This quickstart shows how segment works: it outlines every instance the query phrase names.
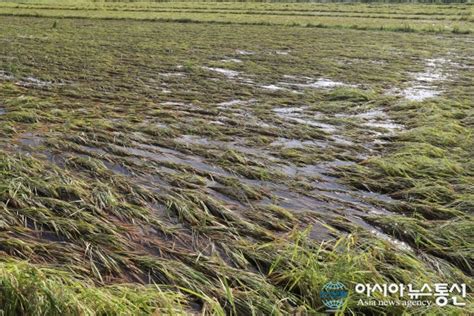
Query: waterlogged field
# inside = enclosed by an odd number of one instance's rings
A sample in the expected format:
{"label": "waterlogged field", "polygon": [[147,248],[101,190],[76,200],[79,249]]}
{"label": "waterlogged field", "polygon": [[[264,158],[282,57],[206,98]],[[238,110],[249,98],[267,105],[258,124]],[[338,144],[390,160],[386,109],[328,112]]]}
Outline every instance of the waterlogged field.
{"label": "waterlogged field", "polygon": [[[422,314],[466,315],[474,312],[470,290],[462,305],[439,306],[428,296],[429,306],[375,306],[358,304],[366,295],[352,291],[357,283],[383,284],[466,283],[472,290],[474,183],[473,99],[474,35],[468,34],[472,27],[472,5],[396,5],[152,3],[46,3],[0,4],[0,305],[6,315],[181,314],[255,315],[290,314],[313,315],[326,310],[318,294],[325,283],[339,281],[351,289],[341,312],[367,314]],[[148,21],[167,18],[187,23]],[[399,295],[388,294],[388,299],[401,302]],[[261,21],[275,25],[251,25]],[[321,23],[320,28],[303,26]]]}

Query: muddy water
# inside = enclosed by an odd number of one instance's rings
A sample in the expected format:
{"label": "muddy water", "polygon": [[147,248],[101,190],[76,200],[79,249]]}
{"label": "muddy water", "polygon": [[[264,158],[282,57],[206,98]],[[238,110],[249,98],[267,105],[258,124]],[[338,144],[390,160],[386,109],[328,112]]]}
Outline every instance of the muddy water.
{"label": "muddy water", "polygon": [[[154,192],[162,194],[174,188],[172,180],[176,176],[188,176],[194,172],[207,179],[207,184],[199,184],[201,190],[236,211],[243,211],[251,207],[256,208],[273,204],[298,213],[307,213],[314,214],[323,220],[325,219],[343,224],[347,222],[374,232],[377,236],[382,233],[363,219],[372,214],[388,214],[387,210],[370,202],[372,200],[388,203],[393,202],[388,196],[352,190],[342,184],[331,172],[336,168],[352,164],[352,162],[337,160],[300,166],[296,166],[276,157],[274,153],[275,148],[281,147],[298,148],[312,146],[324,148],[333,140],[302,140],[283,138],[277,138],[269,145],[252,147],[239,143],[239,139],[222,141],[198,135],[184,135],[176,138],[174,142],[185,146],[186,150],[142,143],[134,141],[127,146],[108,144],[89,146],[80,145],[75,147],[78,151],[74,156],[85,157],[94,157],[103,161],[104,165],[113,173],[126,177],[132,182]],[[277,181],[266,181],[250,179],[235,173],[193,152],[194,146],[220,151],[232,150],[255,162],[259,161],[271,172],[282,174],[283,178]],[[225,194],[218,190],[220,178],[231,178],[266,194],[258,200],[245,202],[233,196]],[[31,148],[43,145],[42,139],[33,134],[25,134],[21,141],[21,145]],[[303,115],[305,108],[295,107],[291,108],[275,108],[274,113],[278,115]],[[355,114],[361,121],[384,116],[378,112]],[[327,238],[329,232],[324,233],[324,227],[319,227],[319,232],[314,232],[315,238]],[[299,180],[304,182],[312,188],[298,186]],[[146,167],[153,172],[143,172],[143,167]],[[60,164],[56,158],[50,160],[54,163]]]}
{"label": "muddy water", "polygon": [[[152,191],[161,193],[174,189],[173,179],[194,174],[205,178],[207,182],[199,185],[199,190],[217,199],[226,205],[231,205],[233,210],[238,211],[274,204],[295,212],[316,214],[319,218],[350,223],[380,234],[376,228],[366,222],[363,218],[375,214],[388,214],[387,210],[370,202],[379,201],[378,205],[394,202],[387,196],[356,191],[344,186],[332,173],[336,168],[352,164],[352,162],[338,160],[299,165],[290,164],[276,154],[283,148],[299,149],[312,148],[326,149],[331,146],[345,145],[350,150],[355,146],[354,139],[344,134],[345,126],[338,123],[337,118],[347,119],[363,128],[395,132],[404,127],[391,121],[382,109],[370,109],[349,114],[330,115],[314,111],[307,105],[299,105],[284,107],[276,107],[267,111],[271,117],[275,117],[280,121],[271,121],[272,126],[265,127],[260,119],[253,114],[252,109],[258,106],[257,99],[229,99],[215,105],[223,113],[216,117],[215,124],[226,124],[226,119],[233,120],[240,116],[245,117],[244,125],[262,128],[284,129],[285,124],[305,125],[319,129],[323,132],[321,139],[300,139],[288,137],[274,137],[271,142],[261,145],[245,145],[245,139],[238,137],[225,137],[214,139],[207,136],[186,134],[173,138],[171,145],[164,146],[156,145],[144,134],[137,132],[133,139],[140,139],[125,146],[95,143],[89,146],[76,145],[74,155],[81,157],[93,157],[102,161],[110,171]],[[283,175],[280,180],[265,181],[250,179],[233,171],[232,167],[222,166],[219,162],[200,155],[203,149],[212,152],[224,152],[232,150],[251,162],[260,163],[268,172]],[[245,202],[218,189],[220,178],[231,178],[266,194],[260,199]],[[196,115],[196,110],[202,110],[199,106],[173,101],[167,101],[159,104],[173,111]],[[42,140],[33,134],[25,136],[21,143],[27,147],[37,147],[42,145]],[[147,119],[142,125],[157,124]],[[298,183],[305,183],[304,187]]]}
{"label": "muddy water", "polygon": [[[88,157],[87,153],[102,160],[107,168],[118,175],[125,176],[153,191],[161,192],[173,186],[160,173],[148,174],[126,167],[116,161],[122,160],[137,166],[146,165],[150,162],[156,163],[159,167],[160,163],[173,163],[209,175],[210,179],[222,177],[232,177],[243,183],[262,190],[269,193],[272,197],[255,202],[254,206],[265,205],[271,203],[298,212],[315,212],[322,216],[327,216],[337,214],[350,221],[371,229],[376,229],[362,221],[363,217],[374,211],[374,207],[364,201],[360,193],[353,191],[338,183],[337,179],[326,174],[330,168],[348,164],[347,162],[337,161],[302,167],[298,167],[289,165],[282,167],[282,161],[276,161],[272,168],[279,172],[283,172],[290,179],[296,179],[303,178],[310,179],[314,189],[309,192],[300,192],[291,188],[284,182],[277,182],[253,180],[234,174],[218,166],[209,163],[202,157],[195,155],[185,154],[177,150],[154,145],[149,145],[134,143],[133,146],[127,147],[113,145],[109,146],[114,154],[110,154],[107,150],[97,147],[81,145],[77,146],[78,152],[75,156]],[[212,141],[202,137],[187,136],[179,137],[178,141],[194,143],[207,146],[214,145],[223,146],[223,142]],[[21,144],[30,148],[39,147],[43,142],[43,138],[33,134],[25,134],[21,139]],[[214,181],[210,181],[205,189],[209,194],[222,200],[223,195],[213,190]],[[224,202],[243,207],[247,207],[232,197],[226,195]],[[171,174],[180,174],[179,169],[172,169],[161,165],[160,172]],[[236,150],[244,148],[234,144],[229,144]],[[258,150],[250,148],[248,153],[257,154]],[[127,154],[119,160],[118,151]],[[261,156],[271,156],[271,154],[262,151]],[[54,162],[62,161],[56,157],[50,160]],[[385,212],[383,209],[377,212]]]}
{"label": "muddy water", "polygon": [[[265,181],[250,179],[237,175],[211,163],[199,155],[186,154],[180,151],[159,146],[134,143],[132,147],[125,147],[112,145],[113,152],[121,151],[125,153],[125,161],[130,159],[137,164],[156,163],[159,167],[160,163],[171,163],[181,165],[187,169],[195,170],[208,175],[211,181],[203,188],[209,194],[238,209],[248,207],[231,196],[227,196],[214,190],[216,182],[211,179],[222,177],[233,178],[245,184],[268,193],[270,197],[266,197],[259,201],[247,202],[256,207],[260,205],[275,204],[287,209],[297,212],[307,212],[316,213],[324,217],[332,217],[336,216],[370,230],[379,231],[364,221],[364,217],[373,214],[386,214],[387,210],[372,205],[366,200],[371,199],[389,203],[391,199],[387,196],[356,191],[350,189],[340,183],[337,178],[329,174],[333,168],[352,164],[353,163],[339,160],[311,165],[301,166],[289,165],[278,159],[265,159],[268,169],[284,174],[288,178],[281,181]],[[250,154],[261,159],[272,156],[272,154],[263,149],[249,148],[230,142],[224,142],[191,135],[183,135],[175,140],[180,143],[197,145],[211,148],[232,149],[244,154]],[[167,180],[158,174],[154,175],[132,174],[130,170],[118,164],[107,162],[106,166],[113,172],[133,178],[151,189],[155,188],[160,190],[171,187]],[[296,181],[304,180],[311,185],[313,189],[309,190],[296,187],[290,187],[289,183]],[[159,168],[166,173],[178,174],[182,171],[163,166]],[[95,148],[82,147],[84,150],[105,155],[103,150]]]}
{"label": "muddy water", "polygon": [[[294,149],[331,150],[335,146],[343,152],[354,152],[359,140],[345,133],[344,119],[379,136],[394,133],[404,127],[391,120],[382,109],[367,109],[349,114],[331,115],[311,110],[311,104],[281,105],[263,109],[268,115],[261,118],[255,109],[260,110],[257,97],[240,95],[217,101],[210,116],[210,110],[182,100],[160,100],[159,105],[162,109],[183,115],[184,121],[175,123],[184,123],[195,118],[205,119],[213,125],[224,126],[232,121],[241,124],[242,128],[263,129],[274,129],[280,132],[266,143],[259,145],[248,145],[240,135],[229,137],[226,131],[214,139],[207,135],[190,135],[196,131],[191,128],[179,136],[168,137],[166,146],[155,145],[160,142],[144,136],[143,141],[133,141],[125,146],[98,143],[90,146],[80,146],[68,153],[80,157],[93,157],[102,161],[110,171],[155,192],[171,190],[177,186],[173,180],[198,175],[206,180],[196,184],[199,190],[217,199],[227,206],[231,205],[233,210],[242,211],[274,204],[297,213],[316,214],[319,218],[337,222],[350,223],[368,230],[381,237],[381,232],[364,220],[368,215],[390,213],[380,205],[393,202],[388,196],[353,190],[342,184],[332,171],[338,168],[354,163],[340,160],[321,162],[317,161],[299,165],[285,161],[277,154],[284,149]],[[335,81],[324,77],[318,78],[285,76],[281,81],[266,85],[253,85],[269,91],[285,91],[291,93],[305,93],[307,89],[319,89],[328,90],[340,87],[356,87],[347,83]],[[232,165],[221,164],[203,153],[203,148],[209,153],[234,151],[251,163],[260,164],[265,171],[282,176],[269,181],[250,179],[237,172]],[[229,178],[265,194],[251,201],[241,200],[222,190],[224,178]],[[243,72],[217,67],[202,67],[202,71],[214,79],[219,78],[227,81],[252,83],[243,78]],[[284,129],[289,126],[295,129],[312,127],[321,132],[321,139],[299,139],[294,136],[284,137]],[[21,82],[26,87],[38,88],[51,86],[56,83],[29,77]],[[413,78],[428,85],[443,79],[443,75],[435,76],[428,71]],[[23,145],[30,147],[40,146],[41,142],[31,135],[22,140]],[[183,72],[160,72],[158,76],[165,78],[179,78],[188,76]],[[233,63],[243,63],[241,59],[229,57],[222,60],[230,69]],[[159,126],[156,120],[149,119],[142,122],[137,130],[148,125]],[[243,59],[254,52],[235,52]],[[438,67],[433,65],[427,65],[429,69]],[[203,118],[203,110],[208,110]],[[164,129],[170,125],[163,124]]]}
{"label": "muddy water", "polygon": [[367,192],[362,192],[350,189],[344,185],[335,177],[328,174],[332,167],[340,166],[350,164],[349,162],[337,161],[301,167],[287,165],[277,170],[284,173],[291,179],[296,180],[306,179],[313,186],[313,190],[289,188],[287,184],[264,181],[241,179],[242,182],[263,189],[264,191],[271,192],[273,197],[256,203],[256,205],[264,205],[271,203],[298,213],[305,212],[314,213],[324,220],[340,222],[343,226],[345,222],[354,224],[367,230],[379,234],[383,234],[380,230],[368,223],[363,219],[367,216],[374,215],[390,214],[390,212],[379,206],[375,206],[367,201],[370,199],[385,203],[390,203],[394,201],[389,197],[381,194]]}

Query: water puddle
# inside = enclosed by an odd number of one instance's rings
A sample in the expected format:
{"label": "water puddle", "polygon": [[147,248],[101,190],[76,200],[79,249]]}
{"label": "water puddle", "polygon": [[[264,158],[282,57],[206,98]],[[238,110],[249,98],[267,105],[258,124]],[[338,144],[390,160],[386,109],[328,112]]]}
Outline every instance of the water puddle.
{"label": "water puddle", "polygon": [[239,76],[241,74],[237,71],[222,68],[212,67],[202,67],[203,69],[221,74],[229,78],[234,78]]}
{"label": "water puddle", "polygon": [[386,116],[385,112],[381,111],[383,110],[375,109],[374,109],[369,111],[356,114],[356,115],[353,116],[357,118],[368,119],[385,118]]}
{"label": "water puddle", "polygon": [[329,133],[331,133],[337,131],[337,129],[332,125],[312,120],[296,117],[287,117],[286,119],[297,123],[311,126],[316,127],[320,129]]}
{"label": "water puddle", "polygon": [[16,138],[10,140],[8,144],[5,144],[7,148],[20,153],[24,154],[28,156],[36,156],[38,155],[43,156],[50,160],[53,155],[49,151],[45,151],[43,147],[42,147],[45,142],[45,138],[37,134],[30,132],[20,133]]}
{"label": "water puddle", "polygon": [[379,109],[375,109],[356,114],[346,114],[340,113],[335,115],[335,117],[355,119],[355,122],[360,122],[360,126],[365,126],[370,128],[381,129],[385,129],[389,133],[383,133],[379,135],[383,135],[390,134],[396,131],[404,128],[404,126],[396,123],[388,117],[386,113]]}
{"label": "water puddle", "polygon": [[222,59],[221,62],[228,63],[242,63],[242,60],[235,58],[224,58],[226,59]]}
{"label": "water puddle", "polygon": [[20,144],[21,144],[28,147],[39,147],[43,142],[43,138],[39,136],[32,133],[24,133],[20,138],[19,140]]}
{"label": "water puddle", "polygon": [[222,143],[220,142],[214,141],[207,139],[207,138],[194,135],[182,135],[181,137],[177,138],[175,138],[175,141],[186,144],[208,145],[217,145]]}
{"label": "water puddle", "polygon": [[189,166],[196,170],[207,173],[212,173],[224,176],[231,176],[230,173],[221,168],[204,162],[201,157],[182,153],[178,151],[171,149],[154,145],[136,144],[136,147],[116,147],[120,150],[123,150],[129,155],[141,158],[145,158],[160,163],[160,162],[180,164],[184,166]]}
{"label": "water puddle", "polygon": [[243,101],[242,100],[234,99],[235,100],[225,101],[227,102],[222,102],[217,105],[220,107],[228,107],[240,104],[242,104]]}
{"label": "water puddle", "polygon": [[333,133],[337,131],[337,128],[333,125],[314,120],[320,118],[325,118],[321,113],[312,114],[311,117],[302,113],[303,108],[277,108],[272,110],[277,114],[277,116],[287,121],[291,121],[297,123],[311,126],[316,127],[328,133]]}
{"label": "water puddle", "polygon": [[353,146],[356,144],[352,141],[347,139],[346,138],[339,135],[332,135],[331,138],[335,143],[340,145],[347,146]]}
{"label": "water puddle", "polygon": [[217,120],[213,120],[208,122],[211,124],[222,126],[225,126],[226,124],[224,122]]}
{"label": "water puddle", "polygon": [[[108,169],[117,174],[131,178],[133,182],[155,192],[172,189],[171,175],[188,174],[193,171],[211,180],[218,177],[232,177],[259,190],[268,193],[268,197],[250,203],[256,206],[272,203],[296,212],[310,212],[324,216],[328,214],[339,216],[345,220],[363,227],[371,231],[376,229],[364,221],[364,217],[373,214],[386,214],[385,210],[381,208],[376,208],[365,200],[366,196],[376,199],[381,198],[377,196],[372,197],[369,193],[353,191],[338,182],[338,178],[328,175],[332,168],[353,164],[353,162],[338,160],[331,161],[314,165],[308,165],[300,167],[288,165],[282,168],[287,176],[294,180],[304,179],[313,185],[314,190],[302,190],[283,183],[248,179],[242,176],[236,175],[219,166],[214,165],[201,156],[156,145],[150,145],[134,141],[126,147],[113,145],[93,147],[80,145],[81,153],[75,153],[76,156],[93,157],[98,155]],[[234,150],[261,158],[265,158],[270,169],[276,165],[280,165],[281,161],[275,159],[259,148],[243,146],[235,141],[228,142],[219,140],[215,140],[196,135],[183,135],[174,141],[181,143],[215,147],[219,149]],[[301,140],[282,138],[277,138],[270,146],[286,146],[290,147],[311,146],[325,146],[325,143],[312,140]],[[213,191],[213,187],[207,183],[204,190],[209,194],[228,204],[234,205],[238,208],[247,207],[240,202],[232,196]],[[20,143],[29,146],[38,146],[42,144],[43,138],[33,134],[23,134]],[[303,108],[296,107],[292,108],[277,108],[275,112],[282,115],[302,114]],[[143,166],[149,167],[157,172],[141,172]]]}
{"label": "water puddle", "polygon": [[165,102],[160,103],[161,105],[168,106],[186,106],[186,104],[181,102],[167,101]]}
{"label": "water puddle", "polygon": [[303,141],[295,139],[281,138],[277,138],[276,140],[271,143],[270,142],[270,146],[280,146],[288,148],[302,148],[306,146],[316,146],[322,148],[324,148],[328,146],[328,144],[324,142],[320,142],[312,140],[307,140]]}
{"label": "water puddle", "polygon": [[29,76],[31,77],[27,77],[23,80],[18,81],[17,80],[16,85],[24,87],[42,88],[46,88],[54,86],[60,86],[65,84],[60,82],[46,81],[42,80]]}
{"label": "water puddle", "polygon": [[336,160],[313,165],[300,166],[288,165],[279,170],[282,171],[290,177],[297,179],[305,179],[311,182],[313,189],[311,190],[306,189],[299,192],[292,192],[290,188],[285,188],[284,185],[275,186],[268,185],[272,193],[280,197],[279,205],[298,212],[303,211],[308,211],[327,216],[332,216],[337,215],[352,223],[365,228],[370,231],[377,229],[365,220],[366,217],[374,214],[383,215],[392,214],[387,210],[379,205],[392,202],[391,198],[382,194],[367,192],[362,192],[350,189],[340,182],[337,177],[330,175],[331,169],[354,164],[355,163],[347,161]]}
{"label": "water puddle", "polygon": [[435,97],[440,96],[441,92],[436,90],[433,88],[429,86],[417,85],[403,90],[402,95],[407,99],[411,101],[422,101],[426,99]]}
{"label": "water puddle", "polygon": [[260,86],[261,88],[272,91],[277,91],[288,90],[294,93],[302,93],[297,90],[306,89],[320,89],[327,90],[336,88],[341,87],[356,87],[358,86],[340,82],[325,78],[316,79],[308,77],[299,77],[288,75],[284,75],[283,78],[293,81],[294,82],[286,81],[282,81],[272,84]]}
{"label": "water puddle", "polygon": [[182,72],[168,72],[166,73],[159,73],[160,76],[168,78],[175,77],[182,77],[186,76],[186,74]]}
{"label": "water puddle", "polygon": [[104,162],[104,165],[111,171],[116,174],[117,174],[128,177],[132,177],[134,174],[127,168],[123,166],[118,164],[114,164],[109,162]]}
{"label": "water puddle", "polygon": [[286,88],[280,87],[276,85],[272,84],[268,85],[265,85],[261,86],[261,88],[272,91],[278,91],[287,90]]}
{"label": "water puddle", "polygon": [[399,124],[392,122],[386,122],[374,121],[372,120],[365,123],[363,124],[366,126],[376,128],[382,128],[391,131],[403,129],[403,126]]}
{"label": "water puddle", "polygon": [[236,50],[236,53],[240,55],[254,55],[255,53],[256,52],[244,50]]}
{"label": "water puddle", "polygon": [[400,130],[404,128],[404,126],[396,123],[387,116],[386,113],[380,110],[372,110],[370,111],[358,114],[355,117],[365,120],[364,124],[362,125],[374,128],[382,128],[392,132],[396,130]]}
{"label": "water puddle", "polygon": [[320,78],[314,82],[308,83],[303,83],[305,84],[300,83],[288,84],[296,87],[305,88],[326,89],[327,89],[339,87],[355,87],[354,85],[344,84],[346,83],[339,82],[324,78]]}
{"label": "water puddle", "polygon": [[307,107],[289,107],[287,108],[274,108],[272,112],[275,112],[277,116],[285,120],[290,121],[297,123],[311,126],[316,127],[329,133],[332,133],[338,130],[336,127],[330,124],[324,123],[314,119],[323,119],[326,117],[322,113],[306,114],[302,112]]}
{"label": "water puddle", "polygon": [[[364,228],[370,231],[377,229],[363,219],[374,211],[374,207],[363,200],[356,196],[352,196],[350,190],[344,191],[345,187],[341,185],[342,189],[338,192],[330,191],[322,191],[318,189],[311,192],[294,192],[286,186],[282,184],[267,183],[262,181],[257,181],[254,186],[262,188],[262,190],[270,192],[273,196],[271,203],[295,212],[307,212],[318,215],[325,219],[327,219],[335,216]],[[258,204],[267,204],[270,202],[264,200]],[[388,211],[381,209],[380,213],[386,214]]]}
{"label": "water puddle", "polygon": [[78,145],[77,149],[81,152],[85,153],[89,153],[89,152],[99,156],[103,156],[107,154],[107,153],[105,150],[95,147],[84,145]]}
{"label": "water puddle", "polygon": [[306,108],[304,107],[286,107],[284,108],[276,108],[272,109],[275,113],[282,114],[300,113],[301,112]]}
{"label": "water puddle", "polygon": [[413,250],[409,245],[404,242],[391,237],[377,230],[374,229],[369,231],[377,237],[388,242],[393,245],[397,248],[401,250],[413,252]]}
{"label": "water puddle", "polygon": [[408,100],[413,101],[423,101],[427,99],[439,96],[443,92],[436,86],[444,81],[448,80],[448,75],[445,70],[446,66],[455,64],[449,60],[444,58],[435,58],[425,60],[425,71],[410,74],[413,80],[409,86],[401,91],[397,90],[397,89],[389,91],[389,94],[393,94],[402,96]]}
{"label": "water puddle", "polygon": [[306,89],[308,88],[313,89],[331,89],[339,87],[355,87],[357,86],[341,82],[326,78],[321,77],[321,78],[316,79],[309,77],[300,77],[288,75],[282,76],[289,81],[279,82],[279,85],[295,88]]}
{"label": "water puddle", "polygon": [[231,150],[253,156],[256,159],[260,159],[275,160],[275,158],[269,154],[257,148],[249,147],[245,146],[234,141],[229,142],[216,140],[211,140],[207,138],[195,135],[183,135],[180,137],[175,139],[176,142],[184,144],[190,144],[202,146],[209,147],[209,149],[216,149],[222,151],[227,151]]}

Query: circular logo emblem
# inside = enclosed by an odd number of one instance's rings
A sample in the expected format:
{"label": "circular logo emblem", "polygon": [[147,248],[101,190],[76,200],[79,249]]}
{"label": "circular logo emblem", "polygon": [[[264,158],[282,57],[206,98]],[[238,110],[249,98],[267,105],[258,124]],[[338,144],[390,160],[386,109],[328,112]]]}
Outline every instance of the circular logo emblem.
{"label": "circular logo emblem", "polygon": [[332,310],[336,310],[342,307],[348,295],[348,290],[343,283],[336,281],[338,282],[329,282],[324,285],[320,293],[320,297],[324,305]]}

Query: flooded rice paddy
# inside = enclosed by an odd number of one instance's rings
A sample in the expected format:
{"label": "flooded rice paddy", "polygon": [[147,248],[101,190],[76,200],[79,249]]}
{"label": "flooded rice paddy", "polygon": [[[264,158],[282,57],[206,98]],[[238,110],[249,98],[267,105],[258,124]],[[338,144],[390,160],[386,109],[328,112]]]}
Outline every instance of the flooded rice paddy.
{"label": "flooded rice paddy", "polygon": [[[268,314],[280,302],[277,308],[284,314],[301,310],[311,315],[324,309],[313,293],[334,277],[346,282],[399,278],[421,283],[426,277],[441,280],[472,282],[472,238],[472,156],[472,49],[466,40],[471,34],[440,34],[304,28],[282,26],[240,25],[238,34],[232,25],[196,24],[109,20],[31,18],[2,16],[0,40],[0,206],[4,211],[2,222],[9,227],[0,240],[0,250],[13,260],[26,260],[36,268],[65,266],[63,278],[87,278],[97,291],[108,291],[108,286],[130,284],[149,291],[164,301],[144,302],[142,312],[182,305],[185,312],[224,311],[228,314]],[[376,313],[380,310],[358,306],[354,297],[346,308],[351,312]]]}

